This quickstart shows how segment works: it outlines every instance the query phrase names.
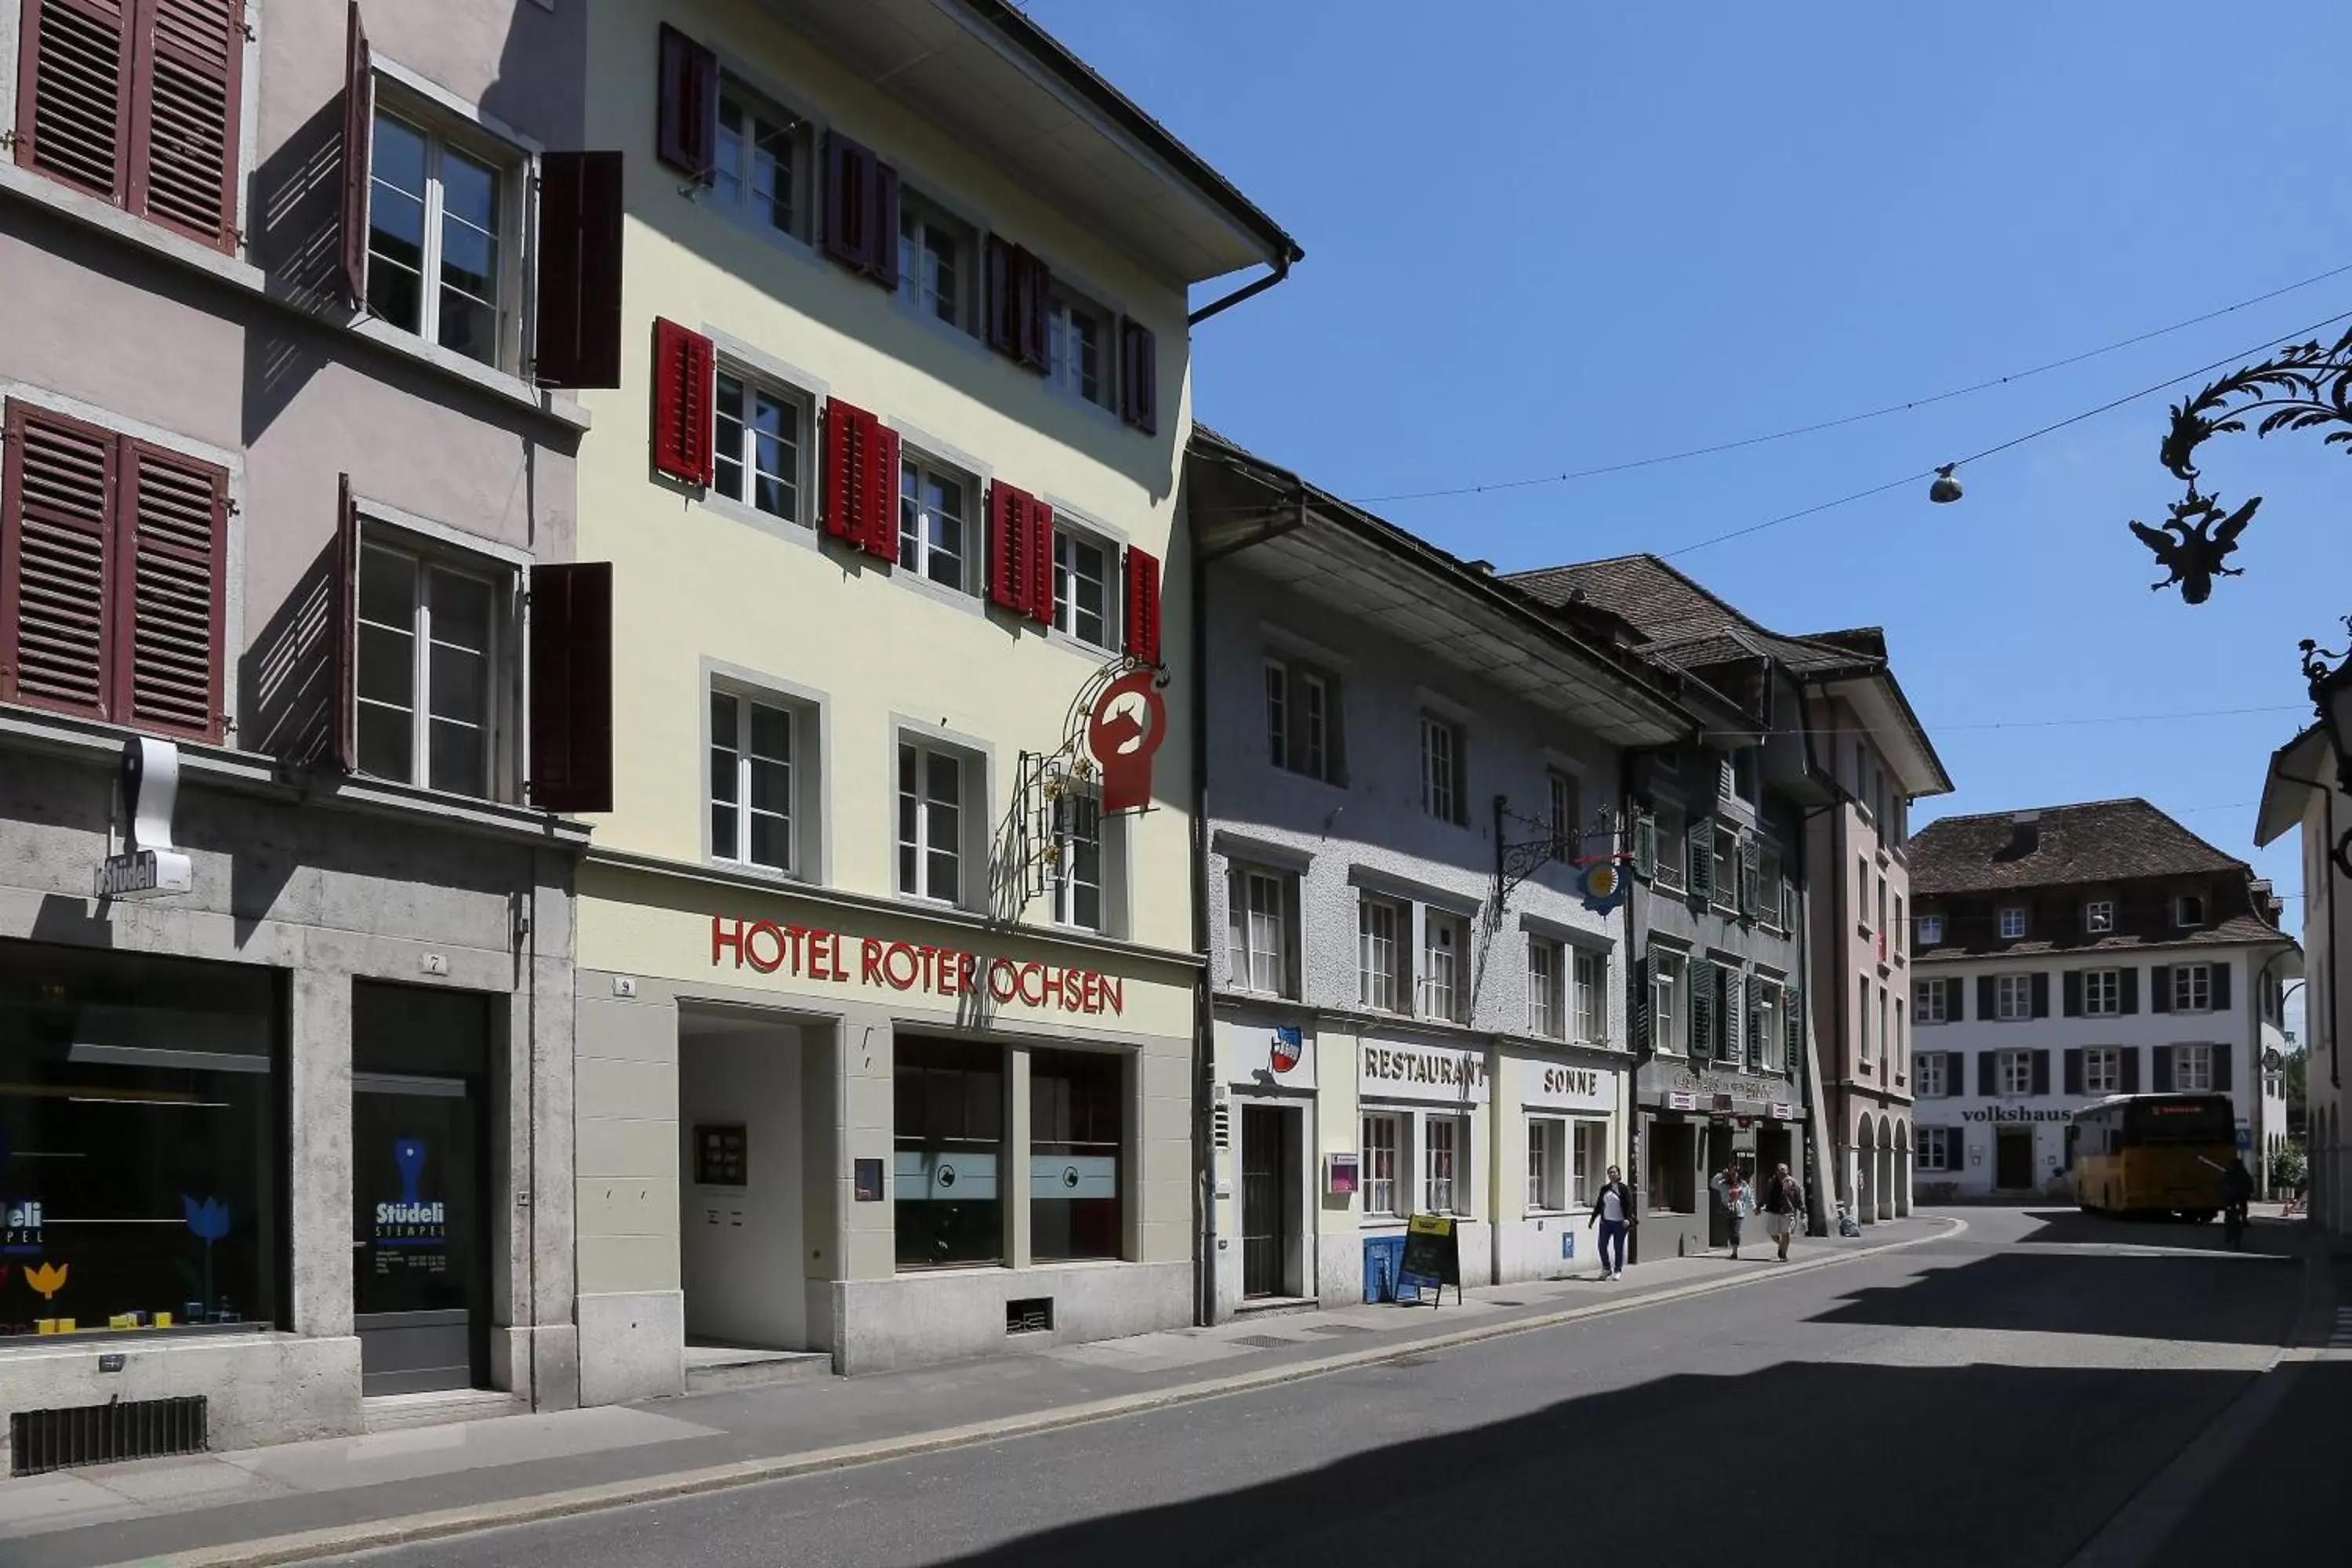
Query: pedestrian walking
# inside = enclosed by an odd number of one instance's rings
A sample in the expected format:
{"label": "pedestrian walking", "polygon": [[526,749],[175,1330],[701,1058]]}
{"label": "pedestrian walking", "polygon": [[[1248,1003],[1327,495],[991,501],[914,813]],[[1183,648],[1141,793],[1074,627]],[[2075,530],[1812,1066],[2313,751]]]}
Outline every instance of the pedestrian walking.
{"label": "pedestrian walking", "polygon": [[1726,1209],[1731,1258],[1736,1260],[1739,1258],[1746,1215],[1753,1208],[1753,1192],[1737,1156],[1715,1177],[1712,1185]]}
{"label": "pedestrian walking", "polygon": [[1598,1222],[1602,1280],[1622,1279],[1629,1234],[1633,1219],[1633,1192],[1622,1180],[1619,1166],[1607,1166],[1606,1178],[1596,1197],[1588,1223],[1589,1230]]}
{"label": "pedestrian walking", "polygon": [[1791,1239],[1802,1223],[1803,1208],[1801,1186],[1785,1163],[1780,1163],[1766,1183],[1762,1200],[1767,1235],[1776,1242],[1778,1260],[1787,1260]]}

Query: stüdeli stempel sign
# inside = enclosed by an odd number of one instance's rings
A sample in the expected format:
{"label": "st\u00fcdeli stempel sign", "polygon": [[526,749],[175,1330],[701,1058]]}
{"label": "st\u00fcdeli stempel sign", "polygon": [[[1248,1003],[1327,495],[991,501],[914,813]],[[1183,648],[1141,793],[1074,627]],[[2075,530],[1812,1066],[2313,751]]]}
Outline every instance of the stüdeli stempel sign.
{"label": "st\u00fcdeli stempel sign", "polygon": [[179,773],[179,754],[174,743],[135,737],[126,742],[118,772],[117,784],[122,814],[124,851],[105,857],[95,875],[95,896],[100,900],[142,899],[185,894],[193,889],[193,870],[190,857],[172,846],[173,819]]}

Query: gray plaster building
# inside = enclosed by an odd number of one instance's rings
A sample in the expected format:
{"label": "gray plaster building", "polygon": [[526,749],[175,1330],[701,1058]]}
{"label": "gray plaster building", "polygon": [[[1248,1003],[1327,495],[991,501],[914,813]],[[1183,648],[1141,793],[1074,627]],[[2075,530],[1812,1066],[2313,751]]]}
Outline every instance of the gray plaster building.
{"label": "gray plaster building", "polygon": [[[19,1470],[149,1445],[229,1447],[577,1399],[571,1178],[573,879],[587,834],[558,813],[605,804],[605,573],[573,562],[574,456],[588,416],[551,384],[596,384],[617,342],[612,163],[579,153],[583,8],[499,0],[374,0],[365,8],[273,0],[0,1],[0,258],[5,488],[0,488],[0,1411],[12,1416]],[[128,743],[143,769],[135,793],[117,785]]]}
{"label": "gray plaster building", "polygon": [[1466,1283],[1546,1278],[1596,1268],[1588,1218],[1608,1164],[1629,1165],[1633,1068],[1627,983],[1638,962],[1622,906],[1585,893],[1622,877],[1621,783],[1627,755],[1693,742],[1700,721],[1675,697],[1679,677],[1603,639],[1584,638],[1481,563],[1463,562],[1206,432],[1195,432],[1185,482],[1202,582],[1200,626],[1210,1038],[1206,1042],[1207,1306],[1214,1317],[1296,1300],[1334,1304],[1393,1297],[1409,1217],[1451,1216]]}

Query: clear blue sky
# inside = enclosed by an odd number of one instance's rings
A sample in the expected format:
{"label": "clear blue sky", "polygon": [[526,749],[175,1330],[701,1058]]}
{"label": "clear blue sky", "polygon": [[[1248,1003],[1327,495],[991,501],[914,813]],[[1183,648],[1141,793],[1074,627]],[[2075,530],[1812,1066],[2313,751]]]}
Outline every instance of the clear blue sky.
{"label": "clear blue sky", "polygon": [[[1198,416],[1350,500],[1558,472],[1753,435],[1921,396],[2097,347],[2352,262],[2335,79],[2352,53],[2352,7],[2315,0],[2255,7],[2151,0],[1976,6],[1559,4],[1559,0],[1032,0],[1028,11],[1172,128],[1297,236],[1309,255],[1287,283],[1199,329],[1194,366]],[[1935,508],[1915,486],[1675,559],[1763,623],[1791,633],[1875,622],[1959,789],[1922,816],[2140,794],[2299,894],[2293,839],[2257,855],[2250,837],[2265,759],[2308,710],[2119,723],[2039,722],[2299,705],[2295,643],[2352,608],[2352,458],[2305,437],[2221,439],[2205,467],[2209,490],[2269,497],[2210,604],[2186,608],[2124,524],[2158,519],[2179,489],[2154,456],[2172,394],[2141,401],[1965,469],[1966,500]],[[1962,456],[2352,309],[2350,273],[2211,322],[2011,386],[1830,433],[1622,475],[1485,496],[1378,503],[1373,510],[1455,552],[1513,569],[1638,550],[1667,551]]]}

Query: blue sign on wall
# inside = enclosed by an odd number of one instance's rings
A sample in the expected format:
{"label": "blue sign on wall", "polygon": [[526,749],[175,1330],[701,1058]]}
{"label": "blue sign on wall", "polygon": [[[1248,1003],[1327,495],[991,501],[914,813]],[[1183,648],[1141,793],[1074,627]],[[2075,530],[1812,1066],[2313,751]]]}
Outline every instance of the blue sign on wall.
{"label": "blue sign on wall", "polygon": [[2252,1142],[2250,1129],[2242,1127],[2236,1130],[2236,1147],[2242,1151],[2251,1150]]}
{"label": "blue sign on wall", "polygon": [[1575,1254],[1576,1233],[1570,1228],[1561,1232],[1562,1248],[1562,1256],[1564,1259],[1574,1259]]}

